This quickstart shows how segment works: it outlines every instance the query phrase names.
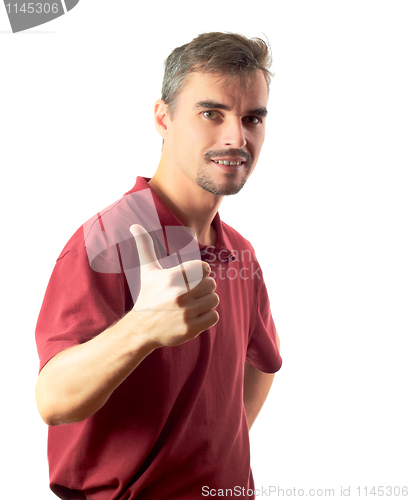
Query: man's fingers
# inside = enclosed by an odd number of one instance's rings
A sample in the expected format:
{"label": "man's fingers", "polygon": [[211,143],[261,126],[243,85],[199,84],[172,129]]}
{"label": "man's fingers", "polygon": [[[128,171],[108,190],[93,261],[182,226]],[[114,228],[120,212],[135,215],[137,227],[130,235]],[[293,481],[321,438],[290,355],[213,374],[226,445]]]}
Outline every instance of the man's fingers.
{"label": "man's fingers", "polygon": [[211,268],[208,263],[204,262],[202,262],[203,270],[203,277],[204,277],[208,276],[211,272]]}
{"label": "man's fingers", "polygon": [[193,321],[193,325],[195,325],[196,329],[201,333],[207,329],[208,329],[215,325],[219,320],[219,315],[217,311],[215,310],[211,310],[209,311],[196,317]]}
{"label": "man's fingers", "polygon": [[192,276],[192,278],[201,280],[204,277],[208,276],[211,272],[211,268],[208,263],[200,260],[193,260],[189,261],[183,262],[184,269],[187,274]]}
{"label": "man's fingers", "polygon": [[208,276],[209,277],[204,277],[198,285],[190,291],[191,296],[195,299],[198,299],[202,297],[215,291],[216,289],[216,283],[214,279]]}
{"label": "man's fingers", "polygon": [[207,294],[202,297],[195,300],[194,305],[194,309],[197,316],[201,315],[209,311],[215,309],[219,305],[220,301],[219,296],[214,292],[212,292]]}
{"label": "man's fingers", "polygon": [[141,269],[141,273],[144,274],[154,269],[163,269],[158,261],[155,251],[154,245],[151,237],[147,231],[141,226],[137,224],[135,224],[130,227],[130,233],[134,236],[139,256],[140,263]]}
{"label": "man's fingers", "polygon": [[190,290],[194,288],[201,282],[202,278],[207,276],[210,274],[211,270],[210,266],[205,262],[198,260],[183,262],[182,266],[183,273]]}

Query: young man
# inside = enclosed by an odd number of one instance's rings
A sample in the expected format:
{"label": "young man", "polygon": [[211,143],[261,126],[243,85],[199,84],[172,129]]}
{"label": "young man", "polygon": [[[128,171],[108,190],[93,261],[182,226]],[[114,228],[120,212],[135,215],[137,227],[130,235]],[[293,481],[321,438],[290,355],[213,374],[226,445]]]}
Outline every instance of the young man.
{"label": "young man", "polygon": [[162,99],[155,103],[155,125],[164,142],[160,163],[152,179],[139,177],[132,191],[79,228],[61,253],[49,283],[37,325],[36,336],[40,359],[40,372],[36,389],[39,412],[49,426],[50,488],[63,499],[112,500],[139,499],[173,499],[190,500],[222,493],[253,499],[253,481],[250,466],[248,431],[258,414],[270,388],[274,374],[280,367],[279,341],[271,315],[266,288],[251,244],[219,219],[218,210],[224,196],[239,192],[255,167],[264,139],[269,77],[269,53],[265,42],[232,34],[208,33],[173,51],[166,62]]}

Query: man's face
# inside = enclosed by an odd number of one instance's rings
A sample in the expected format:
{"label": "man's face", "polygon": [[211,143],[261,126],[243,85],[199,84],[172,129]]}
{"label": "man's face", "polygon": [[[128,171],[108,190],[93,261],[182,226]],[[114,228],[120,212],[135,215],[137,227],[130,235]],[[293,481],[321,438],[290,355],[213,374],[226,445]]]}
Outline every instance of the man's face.
{"label": "man's face", "polygon": [[177,98],[176,108],[172,117],[168,116],[164,148],[168,159],[181,176],[183,182],[194,182],[205,190],[216,195],[225,195],[236,194],[243,186],[256,165],[264,139],[266,112],[268,97],[268,87],[262,72],[258,70],[247,85],[241,85],[240,79],[236,78],[228,82],[224,76],[194,72],[188,76]]}

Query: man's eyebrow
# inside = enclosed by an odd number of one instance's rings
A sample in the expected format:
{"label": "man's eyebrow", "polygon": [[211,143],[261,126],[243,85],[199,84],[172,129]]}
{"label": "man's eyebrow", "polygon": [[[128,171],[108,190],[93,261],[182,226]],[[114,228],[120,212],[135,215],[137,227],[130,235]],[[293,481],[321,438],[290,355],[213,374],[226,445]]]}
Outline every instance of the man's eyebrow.
{"label": "man's eyebrow", "polygon": [[[213,101],[202,101],[195,104],[195,107],[201,109],[219,109],[223,110],[228,111],[231,109],[229,106]],[[268,112],[266,108],[265,107],[261,107],[247,112],[248,115],[254,115],[262,117],[266,117]]]}
{"label": "man's eyebrow", "polygon": [[251,111],[247,114],[252,115],[256,115],[262,117],[266,117],[268,113],[267,109],[265,107],[261,107]]}
{"label": "man's eyebrow", "polygon": [[226,105],[212,101],[202,101],[204,102],[200,102],[196,103],[195,107],[197,108],[206,109],[215,109],[217,108],[223,110],[230,110],[230,107]]}

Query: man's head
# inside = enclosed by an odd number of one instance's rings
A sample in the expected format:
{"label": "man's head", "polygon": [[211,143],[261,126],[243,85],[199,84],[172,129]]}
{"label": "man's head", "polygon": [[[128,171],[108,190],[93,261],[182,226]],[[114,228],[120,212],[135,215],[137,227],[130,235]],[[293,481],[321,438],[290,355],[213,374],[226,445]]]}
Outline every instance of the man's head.
{"label": "man's head", "polygon": [[238,77],[244,86],[258,69],[263,73],[269,88],[272,75],[269,69],[271,62],[271,57],[269,47],[266,42],[259,38],[250,39],[239,34],[215,32],[201,34],[190,42],[173,50],[166,60],[164,74],[161,99],[169,106],[169,110],[172,117],[176,107],[178,95],[182,89],[187,76],[191,73],[196,71],[226,76],[227,81]]}
{"label": "man's head", "polygon": [[210,193],[220,196],[235,194],[242,188],[255,166],[264,140],[266,110],[271,73],[269,72],[270,54],[267,44],[259,39],[248,39],[240,35],[220,33],[208,33],[199,36],[190,43],[174,50],[166,61],[162,98],[156,104],[156,127],[164,140],[163,161],[168,171],[181,187],[185,183],[193,189],[195,184]]}

